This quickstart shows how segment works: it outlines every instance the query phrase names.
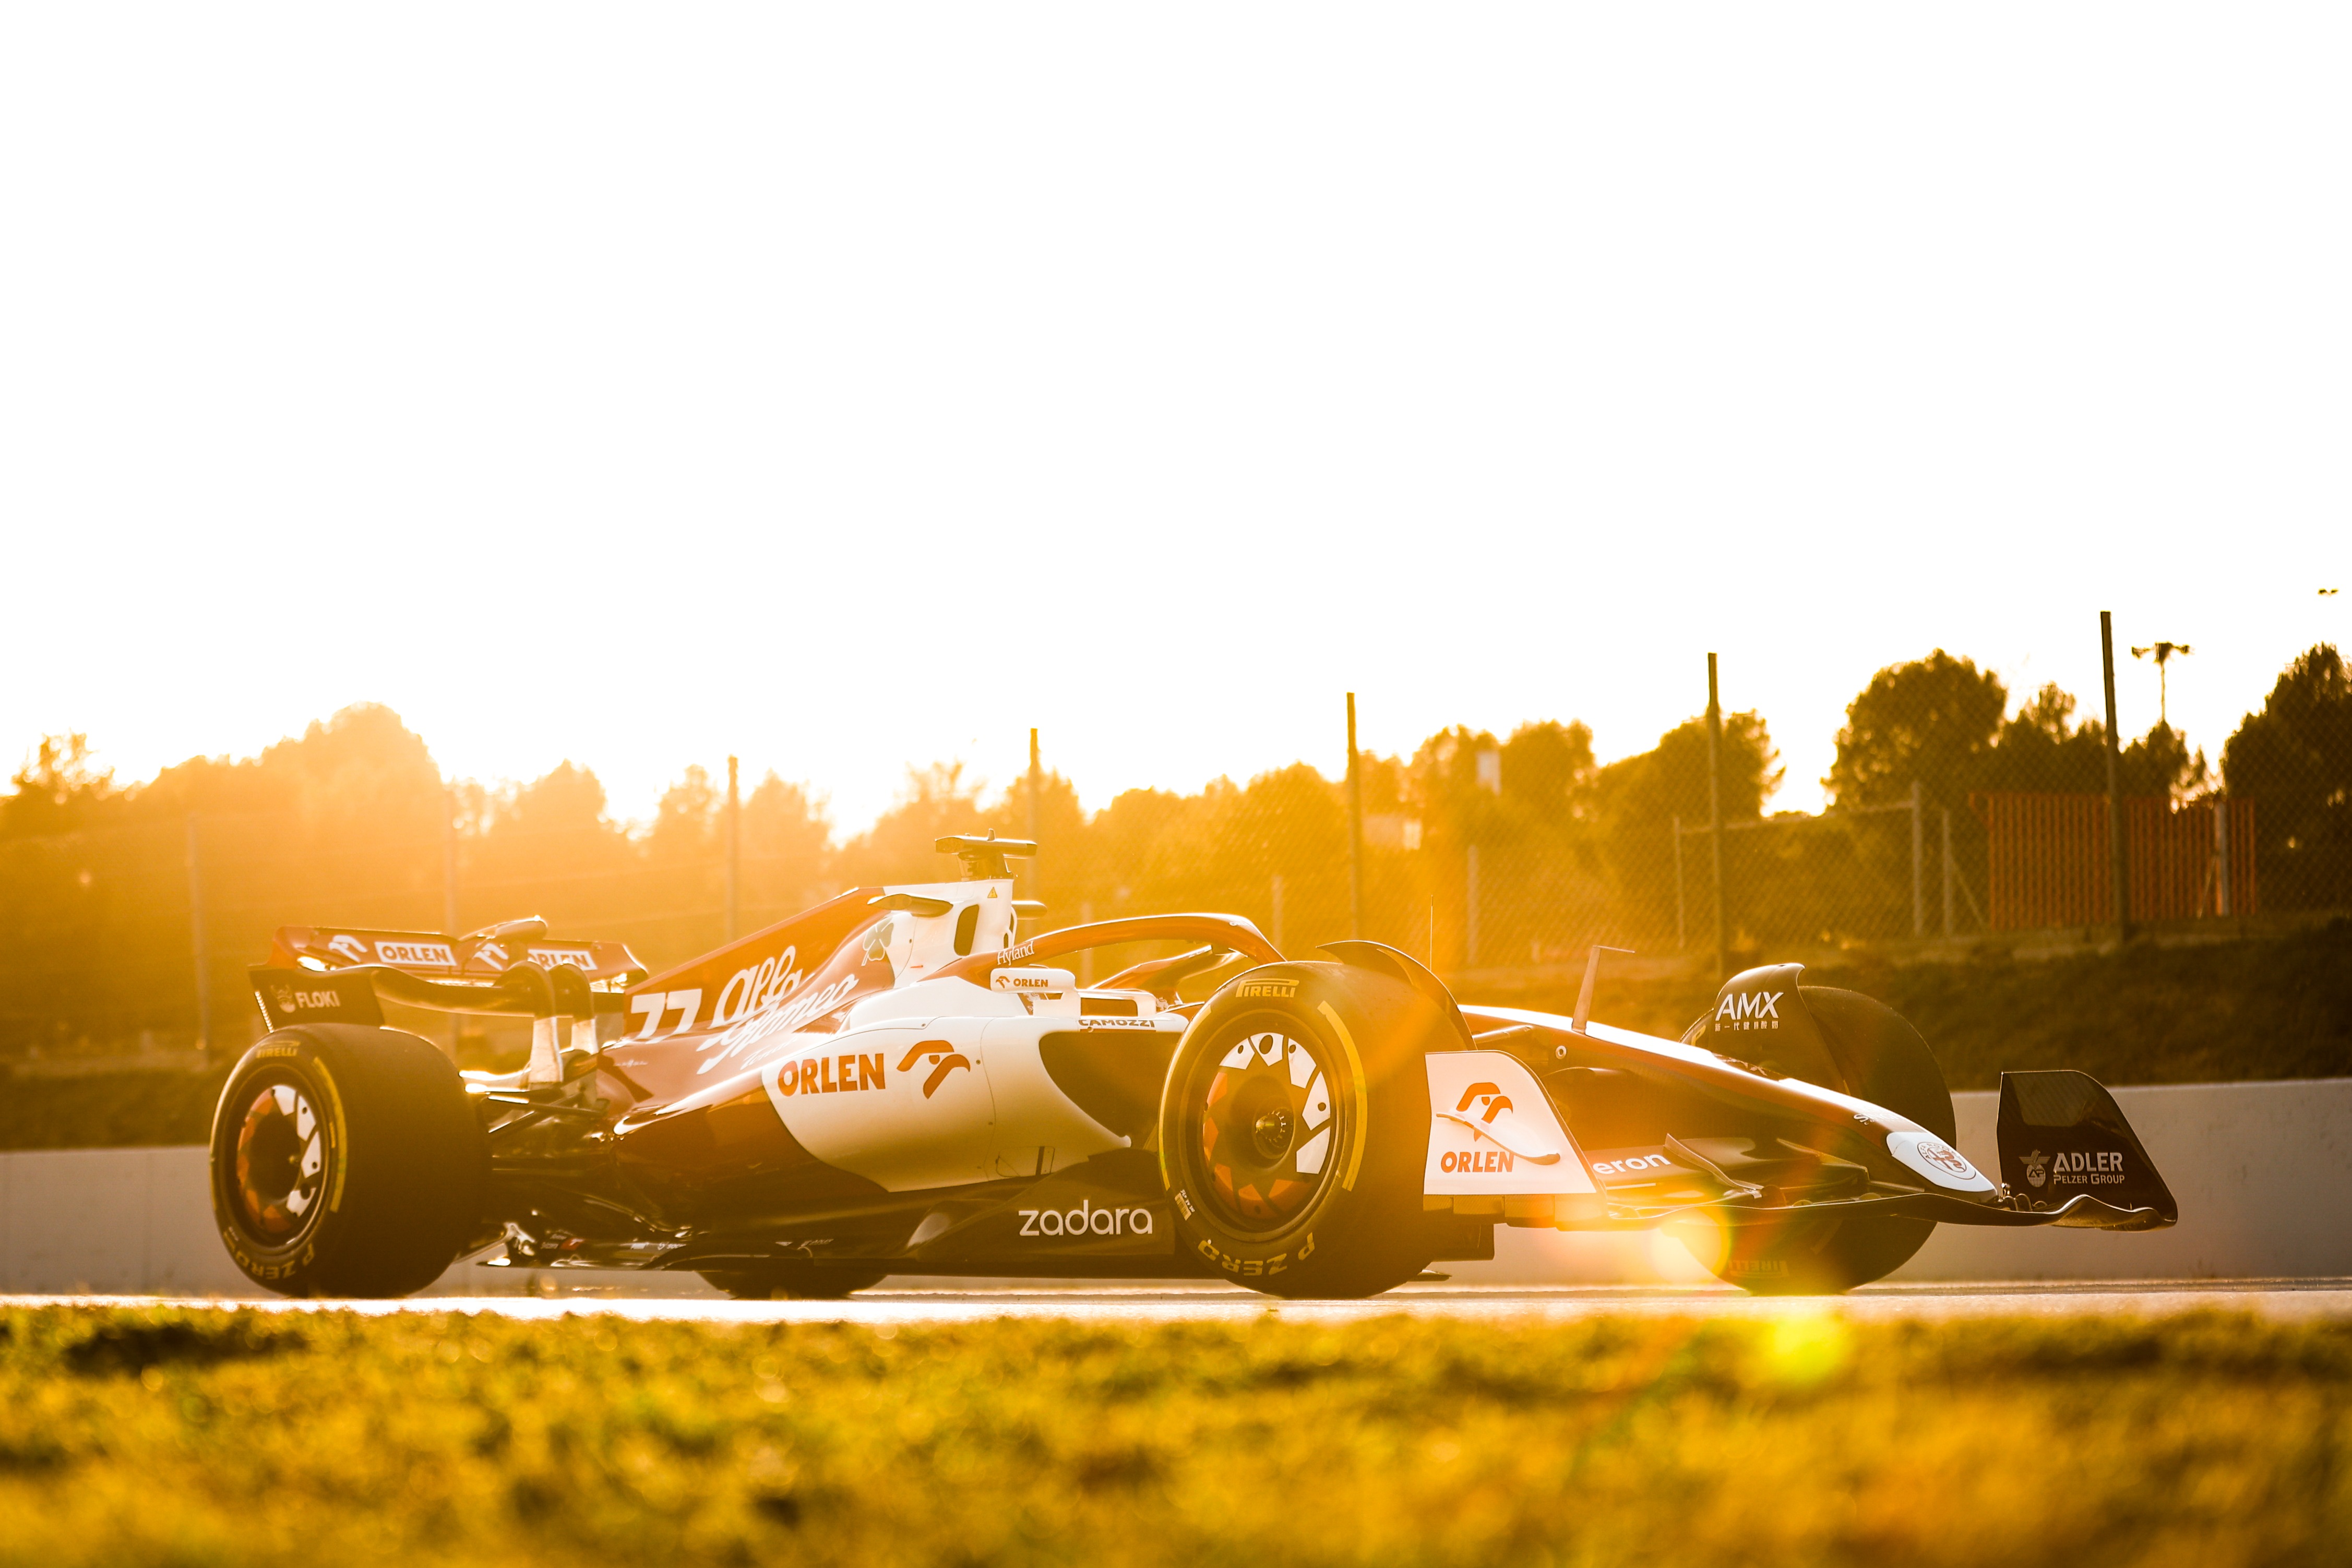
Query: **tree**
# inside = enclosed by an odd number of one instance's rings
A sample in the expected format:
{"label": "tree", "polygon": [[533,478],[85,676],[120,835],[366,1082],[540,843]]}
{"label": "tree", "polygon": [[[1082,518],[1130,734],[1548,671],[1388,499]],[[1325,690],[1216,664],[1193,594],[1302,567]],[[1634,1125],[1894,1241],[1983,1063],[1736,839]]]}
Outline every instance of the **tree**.
{"label": "tree", "polygon": [[853,885],[875,885],[948,880],[960,874],[960,866],[939,856],[934,846],[939,837],[971,832],[981,825],[980,784],[965,779],[961,762],[907,769],[908,783],[897,804],[867,830],[843,848],[838,862],[845,879]]}
{"label": "tree", "polygon": [[1503,809],[1498,798],[1478,781],[1478,759],[1482,753],[1500,750],[1493,734],[1454,726],[1429,737],[1418,747],[1408,768],[1410,805],[1423,824],[1424,841],[1452,847],[1496,840]]}
{"label": "tree", "polygon": [[2223,748],[2222,772],[2230,796],[2254,800],[2263,903],[2280,907],[2328,907],[2352,903],[2352,680],[2336,646],[2321,643],[2296,657],[2279,676],[2260,712],[2248,715]]}
{"label": "tree", "polygon": [[656,861],[681,862],[709,859],[716,852],[722,797],[705,768],[696,764],[688,766],[679,780],[666,789],[657,805],[656,818],[646,841],[649,853]]}
{"label": "tree", "polygon": [[607,814],[605,791],[593,772],[567,759],[535,781],[482,793],[478,805],[472,800],[478,789],[460,788],[459,821],[475,821],[460,867],[460,925],[472,926],[526,915],[542,915],[567,932],[618,915],[628,900],[611,885],[592,879],[625,873],[640,862],[636,848]]}
{"label": "tree", "polygon": [[1523,809],[1538,821],[1553,824],[1591,816],[1595,804],[1600,771],[1595,760],[1590,727],[1580,720],[1566,724],[1549,720],[1526,724],[1514,730],[1501,748],[1503,799]]}
{"label": "tree", "polygon": [[2076,699],[2051,682],[2001,725],[1994,746],[1973,771],[1969,787],[1987,790],[2090,793],[2105,791],[2105,727],[2095,722],[2075,724]]}
{"label": "tree", "polygon": [[[1994,745],[1974,758],[1958,779],[1958,797],[1972,791],[2004,791],[2104,794],[2106,789],[2105,728],[2097,719],[2074,723],[2078,701],[2054,684],[2046,684],[2017,713],[2000,725]],[[2205,783],[2208,768],[2202,751],[2191,752],[2180,734],[2160,721],[2143,737],[2129,742],[2120,753],[2119,783],[2126,796],[2182,796]]]}
{"label": "tree", "polygon": [[[1663,735],[1654,750],[1621,759],[1599,770],[1598,789],[1604,826],[1612,838],[1660,835],[1671,817],[1679,816],[1686,827],[1708,822],[1708,738],[1705,718],[1696,716]],[[1719,793],[1726,821],[1755,821],[1784,778],[1764,719],[1753,711],[1724,716]]]}
{"label": "tree", "polygon": [[43,736],[34,753],[12,777],[13,793],[0,804],[0,836],[17,837],[63,832],[89,825],[117,799],[110,769],[101,770],[94,767],[92,751],[86,733]]}
{"label": "tree", "polygon": [[495,803],[495,831],[516,834],[601,835],[616,831],[606,813],[607,799],[603,785],[593,771],[566,759],[533,783],[514,788]]}
{"label": "tree", "polygon": [[1937,804],[1959,808],[2000,730],[2008,693],[1997,674],[1937,648],[1924,659],[1881,668],[1848,707],[1848,724],[1837,734],[1837,756],[1824,784],[1838,805],[1848,810],[1894,804],[1908,799],[1915,779]]}
{"label": "tree", "polygon": [[755,923],[772,922],[821,901],[830,893],[825,883],[831,859],[831,829],[824,803],[803,785],[788,782],[771,770],[741,803],[740,852],[743,861],[741,898],[747,918]]}

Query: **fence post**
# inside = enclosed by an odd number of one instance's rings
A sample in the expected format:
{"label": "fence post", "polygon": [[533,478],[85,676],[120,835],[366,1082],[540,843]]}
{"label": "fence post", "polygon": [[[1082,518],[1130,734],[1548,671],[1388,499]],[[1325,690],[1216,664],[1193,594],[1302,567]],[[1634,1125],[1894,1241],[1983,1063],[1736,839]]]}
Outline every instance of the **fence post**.
{"label": "fence post", "polygon": [[[445,815],[443,842],[443,932],[453,938],[460,934],[458,851],[456,790],[445,789]],[[453,1011],[448,1018],[445,1052],[455,1063],[462,1036],[462,1015]]]}
{"label": "fence post", "polygon": [[1948,807],[1941,809],[1941,914],[1942,935],[1948,939],[1955,934],[1954,880],[1954,865],[1951,834],[1951,812]]}
{"label": "fence post", "polygon": [[195,984],[196,1046],[200,1051],[209,1051],[212,1013],[211,979],[202,883],[199,817],[191,811],[186,818],[186,869],[190,904],[190,923]]}
{"label": "fence post", "polygon": [[2106,772],[2113,909],[2119,941],[2128,942],[2131,933],[2127,851],[2120,770],[2120,747],[2115,685],[2111,612],[2102,611],[2100,616],[2106,730]]}
{"label": "fence post", "polygon": [[[1042,771],[1039,730],[1033,727],[1029,732],[1029,761],[1026,786],[1026,837],[1034,844],[1038,842],[1040,829],[1040,804],[1042,787]],[[1039,858],[1032,855],[1028,862],[1029,898],[1042,901],[1042,879],[1039,873]]]}
{"label": "fence post", "polygon": [[2232,912],[2231,864],[2228,798],[2218,795],[2213,798],[2216,877],[2215,914],[2217,917],[2228,918]]}
{"label": "fence post", "polygon": [[1913,934],[1916,939],[1925,936],[1924,845],[1923,790],[1920,781],[1915,777],[1910,792],[1911,846],[1913,895]]}
{"label": "fence post", "polygon": [[1679,816],[1670,817],[1670,831],[1672,835],[1672,855],[1675,891],[1676,931],[1676,951],[1687,951],[1685,881],[1683,856],[1683,835]]}
{"label": "fence post", "polygon": [[740,929],[740,810],[738,758],[731,755],[727,759],[727,791],[725,810],[725,939],[731,943],[736,939]]}
{"label": "fence post", "polygon": [[1279,873],[1274,873],[1271,878],[1271,924],[1273,928],[1269,935],[1274,946],[1279,951],[1284,946],[1284,876]]}
{"label": "fence post", "polygon": [[1360,939],[1364,932],[1363,898],[1362,795],[1357,741],[1355,693],[1347,693],[1347,771],[1351,936]]}
{"label": "fence post", "polygon": [[456,791],[446,789],[443,843],[443,930],[453,938],[460,934],[458,852]]}
{"label": "fence post", "polygon": [[1717,681],[1717,655],[1711,651],[1707,655],[1708,697],[1706,715],[1708,747],[1708,782],[1715,907],[1716,964],[1718,980],[1729,977],[1728,924],[1725,897],[1724,838],[1720,785],[1722,729]]}
{"label": "fence post", "polygon": [[1480,887],[1480,858],[1478,846],[1475,842],[1467,848],[1465,897],[1465,969],[1475,968],[1478,961]]}

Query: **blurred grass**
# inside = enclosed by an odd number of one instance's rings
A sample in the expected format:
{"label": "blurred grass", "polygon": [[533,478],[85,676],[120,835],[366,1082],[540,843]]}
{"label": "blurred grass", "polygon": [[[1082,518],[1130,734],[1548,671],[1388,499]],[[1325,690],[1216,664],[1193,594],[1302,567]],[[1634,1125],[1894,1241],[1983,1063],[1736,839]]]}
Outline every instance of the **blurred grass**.
{"label": "blurred grass", "polygon": [[595,1315],[530,1323],[488,1316],[59,1309],[11,1310],[0,1326],[0,1563],[556,1563],[1654,1564],[2251,1564],[2339,1563],[2352,1556],[2352,1325],[2287,1327],[2231,1316],[1853,1323],[1828,1312],[1755,1322],[1613,1319],[1500,1325],[1425,1319],[1121,1325],[1034,1320],[900,1327],[645,1322]]}

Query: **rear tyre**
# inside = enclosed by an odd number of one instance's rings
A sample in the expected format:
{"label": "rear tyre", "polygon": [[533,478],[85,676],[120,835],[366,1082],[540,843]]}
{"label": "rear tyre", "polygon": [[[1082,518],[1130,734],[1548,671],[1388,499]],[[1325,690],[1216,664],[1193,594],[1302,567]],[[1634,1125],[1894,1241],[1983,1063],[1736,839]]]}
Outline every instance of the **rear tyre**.
{"label": "rear tyre", "polygon": [[216,1222],[231,1259],[254,1281],[289,1296],[398,1297],[429,1285],[456,1259],[479,1224],[488,1176],[488,1143],[455,1067],[436,1047],[410,1033],[364,1026],[319,1023],[277,1031],[248,1051],[230,1076],[216,1109],[211,1142],[211,1186]]}
{"label": "rear tyre", "polygon": [[[1693,1251],[1718,1277],[1759,1296],[1838,1293],[1886,1276],[1916,1254],[1935,1229],[1933,1220],[1874,1217],[1733,1224],[1711,1234],[1702,1226],[1677,1228]],[[1890,1008],[1857,992],[1804,986],[1799,995],[1822,1032],[1839,1082],[1823,1084],[1894,1111],[1950,1144],[1957,1133],[1950,1091],[1923,1036]]]}
{"label": "rear tyre", "polygon": [[884,1270],[823,1264],[792,1264],[753,1270],[701,1271],[702,1279],[731,1298],[743,1301],[790,1300],[839,1300],[880,1282],[887,1275]]}
{"label": "rear tyre", "polygon": [[1423,1055],[1443,1024],[1435,1006],[1399,980],[1340,964],[1302,963],[1261,967],[1229,983],[1202,1006],[1171,1063],[1162,1093],[1158,1141],[1181,1249],[1239,1284],[1286,1298],[1357,1298],[1378,1293],[1420,1275],[1433,1256],[1421,1213],[1430,1113]]}

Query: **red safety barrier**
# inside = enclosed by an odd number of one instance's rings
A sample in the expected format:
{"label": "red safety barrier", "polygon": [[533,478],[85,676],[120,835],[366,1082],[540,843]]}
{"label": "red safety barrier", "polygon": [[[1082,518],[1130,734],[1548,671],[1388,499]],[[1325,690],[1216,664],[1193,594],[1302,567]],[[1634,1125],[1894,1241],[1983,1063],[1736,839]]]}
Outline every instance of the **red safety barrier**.
{"label": "red safety barrier", "polygon": [[[1973,795],[1969,803],[1988,830],[1988,925],[1993,930],[2021,930],[2113,922],[2105,797],[2101,795],[2000,792]],[[2160,921],[2258,913],[2254,804],[2249,798],[2210,800],[2177,806],[2163,798],[2130,798],[2124,800],[2132,918]],[[2228,841],[2217,827],[2217,808]]]}

